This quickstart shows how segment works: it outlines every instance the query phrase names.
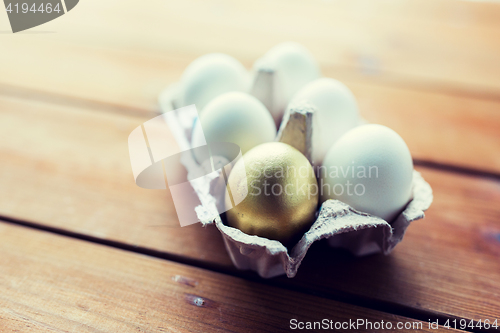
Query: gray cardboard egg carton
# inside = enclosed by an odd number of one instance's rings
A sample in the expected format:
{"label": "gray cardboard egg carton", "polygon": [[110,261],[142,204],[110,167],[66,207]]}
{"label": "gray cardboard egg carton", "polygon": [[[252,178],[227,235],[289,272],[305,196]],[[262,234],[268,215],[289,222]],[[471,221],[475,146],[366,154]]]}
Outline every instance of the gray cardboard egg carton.
{"label": "gray cardboard egg carton", "polygon": [[[348,205],[338,200],[328,200],[323,203],[312,226],[290,251],[278,241],[246,234],[237,229],[224,225],[217,209],[224,205],[225,182],[222,175],[209,181],[193,184],[201,203],[196,209],[196,214],[203,225],[214,224],[221,233],[227,250],[234,264],[239,269],[256,271],[262,278],[270,278],[285,274],[290,278],[295,276],[299,267],[309,248],[316,241],[326,239],[331,246],[346,249],[357,256],[362,256],[377,253],[389,254],[402,239],[410,223],[424,217],[424,211],[428,209],[433,200],[432,189],[416,170],[413,174],[413,197],[404,210],[391,224],[378,217],[357,211]],[[312,144],[311,146],[313,106],[305,104],[291,106],[290,111],[284,115],[276,140],[292,145],[304,154],[311,161]],[[185,147],[190,146],[192,124],[196,116],[170,112],[181,106],[176,104],[180,93],[180,85],[173,85],[166,89],[159,98],[161,108],[163,112],[168,112],[167,122],[180,146]],[[265,68],[256,71],[252,93],[264,103],[269,110],[273,107],[273,70]],[[181,161],[188,171],[202,168],[192,157],[188,156]],[[214,157],[214,164],[223,167],[229,161]]]}

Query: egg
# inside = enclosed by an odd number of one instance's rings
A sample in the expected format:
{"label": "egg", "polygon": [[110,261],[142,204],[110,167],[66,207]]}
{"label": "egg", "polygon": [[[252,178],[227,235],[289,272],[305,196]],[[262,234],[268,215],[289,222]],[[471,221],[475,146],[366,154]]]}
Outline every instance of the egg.
{"label": "egg", "polygon": [[413,165],[411,155],[407,146],[404,141],[396,132],[389,128],[381,125],[369,124],[353,129],[340,138],[329,150],[320,169],[319,168],[321,200],[336,199],[345,202],[356,210],[377,216],[388,222],[393,221],[405,207],[411,198],[412,194],[412,185]]}
{"label": "egg", "polygon": [[239,91],[244,92],[248,91],[250,83],[250,75],[240,62],[228,55],[219,53],[215,53],[202,56],[193,61],[186,69],[181,78],[181,87],[182,91],[181,104],[185,106],[195,104],[198,110],[202,110],[207,103],[220,94],[233,91]]}
{"label": "egg", "polygon": [[290,109],[296,103],[307,102],[316,108],[315,113],[313,116],[313,136],[312,138],[313,160],[316,165],[320,165],[329,148],[344,134],[351,129],[357,126],[360,122],[358,107],[354,96],[350,90],[341,82],[330,78],[320,78],[309,83],[294,95],[293,99],[287,108]]}
{"label": "egg", "polygon": [[258,67],[263,64],[272,69],[275,76],[273,89],[275,93],[272,110],[270,110],[274,118],[279,122],[288,104],[295,93],[307,83],[320,77],[320,71],[317,63],[309,51],[303,46],[297,43],[291,42],[287,42],[276,45],[271,49],[255,64],[254,68]]}
{"label": "egg", "polygon": [[[251,235],[255,235],[279,241],[286,246],[290,246],[297,242],[310,227],[314,221],[318,202],[318,185],[312,166],[304,155],[290,145],[279,142],[272,142],[260,145],[247,152],[235,165],[228,178],[228,184],[231,191],[227,191],[225,199],[226,207],[232,207],[226,213],[227,221],[229,225]],[[232,201],[238,204],[233,208]]]}
{"label": "egg", "polygon": [[[248,94],[240,92],[230,92],[218,96],[208,103],[201,113],[199,119],[194,126],[192,138],[192,147],[197,147],[214,142],[228,142],[236,144],[239,146],[243,154],[257,145],[275,140],[276,134],[276,128],[271,115],[264,105],[254,97]],[[210,154],[224,157],[231,161],[235,157],[232,153],[224,150],[226,146],[216,146]],[[201,154],[199,150],[194,150],[195,158],[199,163],[203,163],[206,158]]]}

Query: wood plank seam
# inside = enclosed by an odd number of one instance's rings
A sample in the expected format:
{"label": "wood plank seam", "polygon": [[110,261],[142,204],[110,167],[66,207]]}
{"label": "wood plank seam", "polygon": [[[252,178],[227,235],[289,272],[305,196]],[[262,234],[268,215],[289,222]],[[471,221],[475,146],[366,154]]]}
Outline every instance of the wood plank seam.
{"label": "wood plank seam", "polygon": [[47,92],[19,87],[0,83],[0,95],[1,95],[22,100],[28,100],[37,101],[49,104],[83,108],[87,110],[106,112],[123,115],[147,117],[153,117],[158,115],[159,110],[142,109],[135,107],[131,107],[121,104],[120,105],[98,100],[93,100],[72,96],[68,96],[51,92]]}
{"label": "wood plank seam", "polygon": [[465,175],[489,179],[496,181],[500,180],[500,173],[491,172],[472,168],[454,165],[443,163],[429,161],[421,159],[417,159],[413,158],[413,163],[418,166],[426,168],[431,169],[454,173],[461,175]]}

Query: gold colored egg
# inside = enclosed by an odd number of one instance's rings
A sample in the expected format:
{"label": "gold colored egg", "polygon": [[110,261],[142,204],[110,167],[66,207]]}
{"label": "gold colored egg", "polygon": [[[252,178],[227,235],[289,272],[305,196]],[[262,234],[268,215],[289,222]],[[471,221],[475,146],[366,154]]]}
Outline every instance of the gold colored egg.
{"label": "gold colored egg", "polygon": [[[251,235],[256,235],[270,239],[278,240],[286,246],[290,246],[297,242],[310,227],[314,221],[318,202],[318,185],[312,166],[304,155],[290,145],[278,142],[272,142],[259,145],[247,152],[241,160],[237,162],[230,174],[228,181],[229,189],[226,193],[225,202],[227,207],[235,206],[227,211],[227,220],[229,225]],[[237,206],[231,204],[240,202]]]}

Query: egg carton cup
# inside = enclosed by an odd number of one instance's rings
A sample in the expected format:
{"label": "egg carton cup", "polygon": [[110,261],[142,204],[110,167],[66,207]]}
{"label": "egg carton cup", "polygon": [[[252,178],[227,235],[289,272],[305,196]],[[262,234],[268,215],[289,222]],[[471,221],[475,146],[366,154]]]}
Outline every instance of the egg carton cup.
{"label": "egg carton cup", "polygon": [[[362,256],[378,253],[389,254],[402,239],[410,223],[424,217],[424,211],[428,209],[433,200],[432,189],[417,171],[413,171],[412,199],[395,220],[390,223],[378,217],[358,211],[343,202],[331,199],[324,202],[316,215],[316,220],[300,240],[290,251],[278,241],[244,233],[238,229],[225,225],[219,213],[223,209],[225,188],[226,184],[220,170],[231,171],[224,167],[229,161],[219,157],[214,157],[215,169],[219,168],[219,172],[211,178],[203,182],[192,182],[193,188],[202,203],[195,210],[198,218],[204,226],[214,224],[221,233],[227,250],[233,263],[238,269],[256,271],[262,278],[270,278],[285,274],[290,278],[294,277],[310,246],[318,240],[327,239],[329,246],[346,249],[356,256]],[[312,117],[315,109],[306,103],[302,103],[291,108],[284,116],[276,140],[289,144],[301,151],[311,162],[312,142]],[[166,89],[160,97],[160,107],[166,114],[167,121],[180,147],[186,149],[190,148],[192,125],[196,114],[178,113],[174,110],[180,106],[176,102],[179,95],[179,86],[175,85]],[[206,168],[208,173],[212,171],[208,165],[199,165],[191,155],[187,154],[180,160],[189,173],[199,174],[199,168]],[[265,78],[269,79],[269,73],[265,72]]]}

